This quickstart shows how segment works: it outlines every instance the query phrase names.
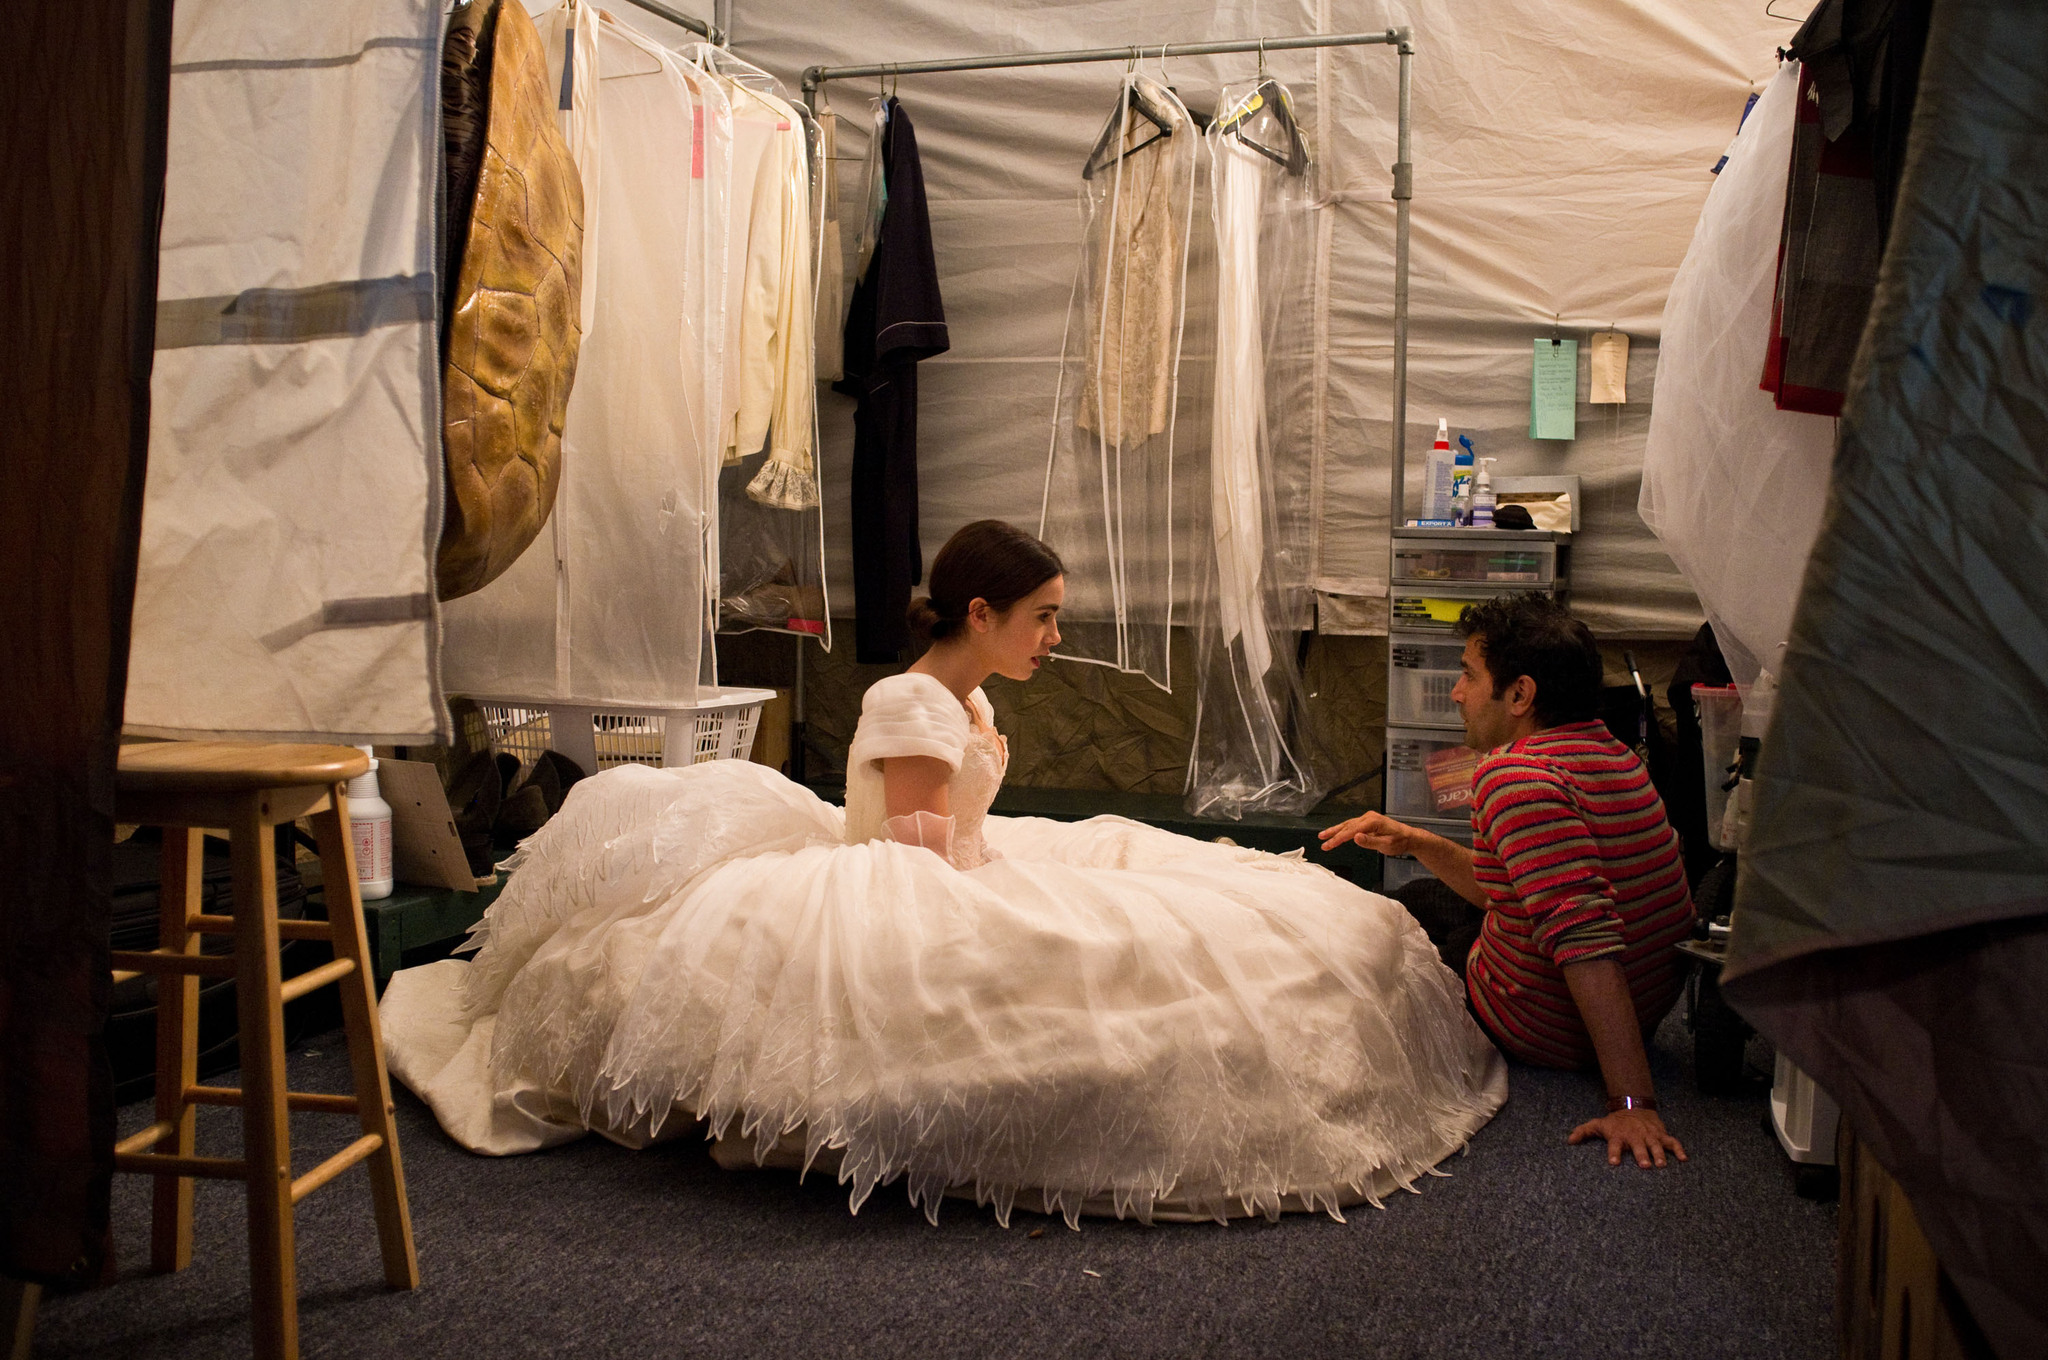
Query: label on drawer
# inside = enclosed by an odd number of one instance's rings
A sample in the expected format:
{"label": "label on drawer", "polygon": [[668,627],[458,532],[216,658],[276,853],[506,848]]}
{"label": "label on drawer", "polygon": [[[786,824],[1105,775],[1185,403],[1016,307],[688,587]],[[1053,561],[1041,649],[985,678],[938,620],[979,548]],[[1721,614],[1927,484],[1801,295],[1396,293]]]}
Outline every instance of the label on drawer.
{"label": "label on drawer", "polygon": [[1431,753],[1424,759],[1424,769],[1430,785],[1433,807],[1438,814],[1468,810],[1472,805],[1473,782],[1479,757],[1479,753],[1465,746],[1447,746]]}

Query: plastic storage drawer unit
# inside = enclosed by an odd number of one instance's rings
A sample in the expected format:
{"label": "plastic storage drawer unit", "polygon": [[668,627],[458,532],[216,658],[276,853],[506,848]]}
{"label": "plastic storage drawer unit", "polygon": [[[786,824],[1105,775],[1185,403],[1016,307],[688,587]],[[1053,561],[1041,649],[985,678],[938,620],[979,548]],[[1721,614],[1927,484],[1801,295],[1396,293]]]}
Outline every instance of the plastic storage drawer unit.
{"label": "plastic storage drawer unit", "polygon": [[1543,586],[1502,586],[1497,588],[1461,583],[1438,585],[1398,582],[1391,588],[1390,625],[1394,630],[1453,634],[1464,608],[1505,594],[1522,593],[1550,594]]}
{"label": "plastic storage drawer unit", "polygon": [[1547,541],[1509,544],[1500,542],[1459,543],[1436,540],[1397,539],[1393,545],[1392,576],[1398,582],[1549,587],[1556,581],[1556,544]]}
{"label": "plastic storage drawer unit", "polygon": [[1465,745],[1463,734],[1440,729],[1410,729],[1390,726],[1387,731],[1386,814],[1402,822],[1418,819],[1457,819],[1469,816],[1473,778],[1479,754]]}
{"label": "plastic storage drawer unit", "polygon": [[1451,695],[1461,673],[1462,643],[1429,636],[1411,636],[1391,635],[1387,721],[1392,725],[1462,727],[1462,716]]}

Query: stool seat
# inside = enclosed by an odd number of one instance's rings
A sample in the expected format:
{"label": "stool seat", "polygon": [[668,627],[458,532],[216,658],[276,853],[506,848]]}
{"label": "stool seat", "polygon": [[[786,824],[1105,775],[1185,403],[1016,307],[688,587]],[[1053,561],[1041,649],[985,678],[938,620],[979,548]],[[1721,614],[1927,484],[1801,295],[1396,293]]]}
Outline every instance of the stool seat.
{"label": "stool seat", "polygon": [[118,750],[117,787],[122,792],[156,794],[182,792],[221,794],[300,786],[327,786],[363,775],[369,770],[368,757],[355,747],[326,744],[263,744],[205,741],[165,741],[123,745]]}

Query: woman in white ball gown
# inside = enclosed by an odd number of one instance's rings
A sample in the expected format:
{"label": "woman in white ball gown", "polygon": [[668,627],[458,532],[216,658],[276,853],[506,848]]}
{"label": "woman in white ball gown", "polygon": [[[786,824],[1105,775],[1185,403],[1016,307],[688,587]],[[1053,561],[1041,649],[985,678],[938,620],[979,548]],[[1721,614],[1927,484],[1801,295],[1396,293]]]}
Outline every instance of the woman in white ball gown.
{"label": "woman in white ball gown", "polygon": [[451,960],[396,974],[381,1008],[390,1066],[463,1145],[487,1154],[527,1151],[596,1131],[630,1146],[693,1129],[716,1139],[719,1160],[826,1169],[851,1186],[851,1207],[898,1177],[934,1221],[944,1194],[1047,1212],[1198,1219],[1343,1207],[1408,1186],[1461,1146],[1506,1099],[1504,1064],[1465,1010],[1460,984],[1402,908],[1301,860],[1190,839],[1110,816],[1077,823],[987,816],[1008,757],[980,683],[991,673],[1026,680],[1057,643],[1063,569],[1049,547],[1004,523],[966,525],[938,554],[912,620],[933,643],[909,671],[871,686],[850,751],[845,812],[762,766],[731,760],[660,770],[628,765],[581,781],[549,824],[521,847],[509,885],[473,933],[474,961]]}

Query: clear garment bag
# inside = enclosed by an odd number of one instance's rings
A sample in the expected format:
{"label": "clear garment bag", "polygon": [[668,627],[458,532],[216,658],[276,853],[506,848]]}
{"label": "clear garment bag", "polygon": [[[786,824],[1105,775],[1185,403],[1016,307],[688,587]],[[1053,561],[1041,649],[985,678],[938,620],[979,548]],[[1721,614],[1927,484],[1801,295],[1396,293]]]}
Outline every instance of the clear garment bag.
{"label": "clear garment bag", "polygon": [[1196,653],[1197,719],[1187,783],[1187,807],[1195,814],[1237,818],[1251,812],[1302,813],[1320,800],[1323,790],[1301,748],[1308,727],[1297,649],[1312,621],[1312,476],[1313,368],[1312,289],[1314,166],[1285,86],[1262,80],[1225,89],[1205,141],[1215,258],[1214,341],[1206,495],[1201,498],[1197,583],[1190,618]]}
{"label": "clear garment bag", "polygon": [[1180,364],[1200,133],[1176,95],[1145,76],[1127,73],[1112,117],[1086,164],[1079,199],[1084,241],[1068,313],[1039,530],[1069,566],[1059,657],[1108,665],[1172,689],[1170,640],[1176,589],[1174,490]]}

